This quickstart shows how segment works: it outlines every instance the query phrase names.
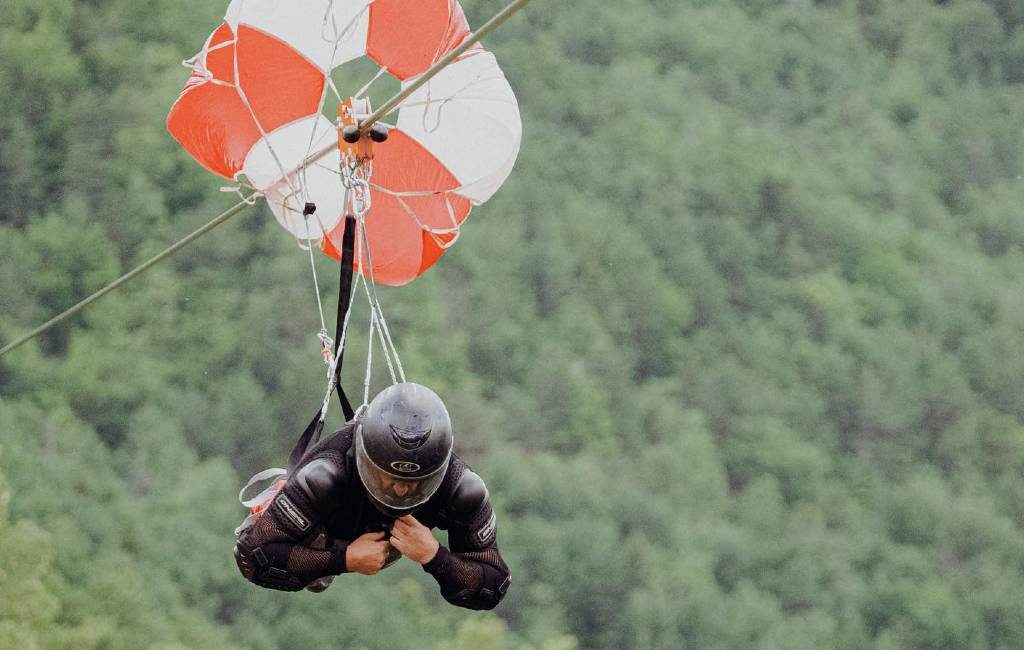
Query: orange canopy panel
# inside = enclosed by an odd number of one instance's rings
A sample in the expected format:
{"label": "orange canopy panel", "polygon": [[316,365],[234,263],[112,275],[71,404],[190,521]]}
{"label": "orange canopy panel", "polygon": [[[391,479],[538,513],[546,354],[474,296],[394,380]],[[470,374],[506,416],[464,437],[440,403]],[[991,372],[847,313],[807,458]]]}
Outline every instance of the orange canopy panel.
{"label": "orange canopy panel", "polygon": [[[338,142],[335,126],[324,114],[324,103],[341,101],[328,82],[332,71],[354,59],[367,56],[406,86],[471,35],[465,16],[457,0],[234,0],[227,9],[224,23],[217,28],[191,63],[193,72],[168,116],[168,128],[175,139],[206,169],[223,177],[249,184],[264,195],[277,220],[300,241],[315,244],[336,257],[347,205],[340,174],[341,154],[336,150],[307,166],[310,155]],[[406,284],[432,266],[453,242],[473,206],[483,204],[499,189],[512,170],[522,138],[517,99],[492,54],[476,46],[404,101],[387,142],[378,144],[370,178],[372,205],[365,222],[370,254],[357,264],[361,272],[384,284]],[[309,201],[318,207],[311,217],[302,214]],[[340,88],[340,94],[353,93],[358,88]]]}

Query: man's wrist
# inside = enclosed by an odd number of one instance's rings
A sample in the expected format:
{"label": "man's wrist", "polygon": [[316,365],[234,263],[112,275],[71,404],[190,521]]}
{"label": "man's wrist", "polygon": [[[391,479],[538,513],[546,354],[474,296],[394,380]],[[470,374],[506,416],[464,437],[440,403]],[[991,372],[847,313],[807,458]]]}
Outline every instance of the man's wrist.
{"label": "man's wrist", "polygon": [[348,572],[347,559],[347,551],[349,546],[348,542],[336,540],[331,548],[332,560],[331,570],[333,575],[338,575]]}
{"label": "man's wrist", "polygon": [[424,566],[432,562],[437,556],[439,552],[440,547],[440,543],[435,540],[436,545],[432,553],[431,552],[425,561],[419,563]]}
{"label": "man's wrist", "polygon": [[438,547],[434,557],[422,565],[425,571],[433,574],[443,565],[450,551],[444,546],[438,543]]}

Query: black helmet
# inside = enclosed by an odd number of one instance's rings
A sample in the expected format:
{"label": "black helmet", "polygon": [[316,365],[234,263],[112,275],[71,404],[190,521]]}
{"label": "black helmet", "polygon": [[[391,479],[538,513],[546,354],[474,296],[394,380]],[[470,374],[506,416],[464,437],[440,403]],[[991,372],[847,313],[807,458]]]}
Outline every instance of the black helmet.
{"label": "black helmet", "polygon": [[452,454],[453,436],[449,415],[441,399],[430,389],[414,383],[403,383],[390,386],[375,397],[359,420],[356,431],[355,450],[358,473],[375,506],[389,516],[399,517],[412,512],[431,497],[443,481]]}

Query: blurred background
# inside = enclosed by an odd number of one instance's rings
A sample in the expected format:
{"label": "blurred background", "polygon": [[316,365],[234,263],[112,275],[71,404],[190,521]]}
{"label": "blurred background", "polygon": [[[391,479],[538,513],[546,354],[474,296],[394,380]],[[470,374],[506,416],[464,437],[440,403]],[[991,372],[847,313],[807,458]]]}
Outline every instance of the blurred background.
{"label": "blurred background", "polygon": [[[521,102],[526,139],[515,172],[496,198],[471,216],[459,244],[420,280],[380,294],[410,380],[431,385],[449,402],[461,455],[486,479],[498,513],[499,545],[513,572],[513,587],[495,612],[469,612],[446,605],[431,578],[406,560],[374,578],[342,576],[327,593],[288,595],[259,589],[240,578],[231,555],[240,483],[254,471],[281,463],[321,398],[324,381],[308,260],[262,204],[0,364],[0,648],[792,648],[1024,648],[1024,389],[1024,4],[1016,0],[578,0],[536,0],[485,44],[496,53]],[[235,202],[167,134],[163,120],[189,73],[178,64],[199,50],[227,4],[202,0],[2,0],[0,21],[0,341],[8,342],[158,251]],[[464,0],[471,26],[479,25],[506,4],[500,0]],[[323,300],[333,309],[336,267],[322,258]],[[360,354],[352,354],[349,380],[361,386]]]}

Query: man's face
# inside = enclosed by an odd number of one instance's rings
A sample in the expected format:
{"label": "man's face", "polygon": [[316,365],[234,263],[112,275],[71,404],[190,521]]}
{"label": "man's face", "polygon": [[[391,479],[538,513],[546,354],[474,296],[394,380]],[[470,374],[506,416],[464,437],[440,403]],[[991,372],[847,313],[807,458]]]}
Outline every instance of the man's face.
{"label": "man's face", "polygon": [[397,497],[401,498],[413,493],[418,489],[420,481],[410,481],[397,479],[383,475],[380,479],[381,486],[384,491]]}

